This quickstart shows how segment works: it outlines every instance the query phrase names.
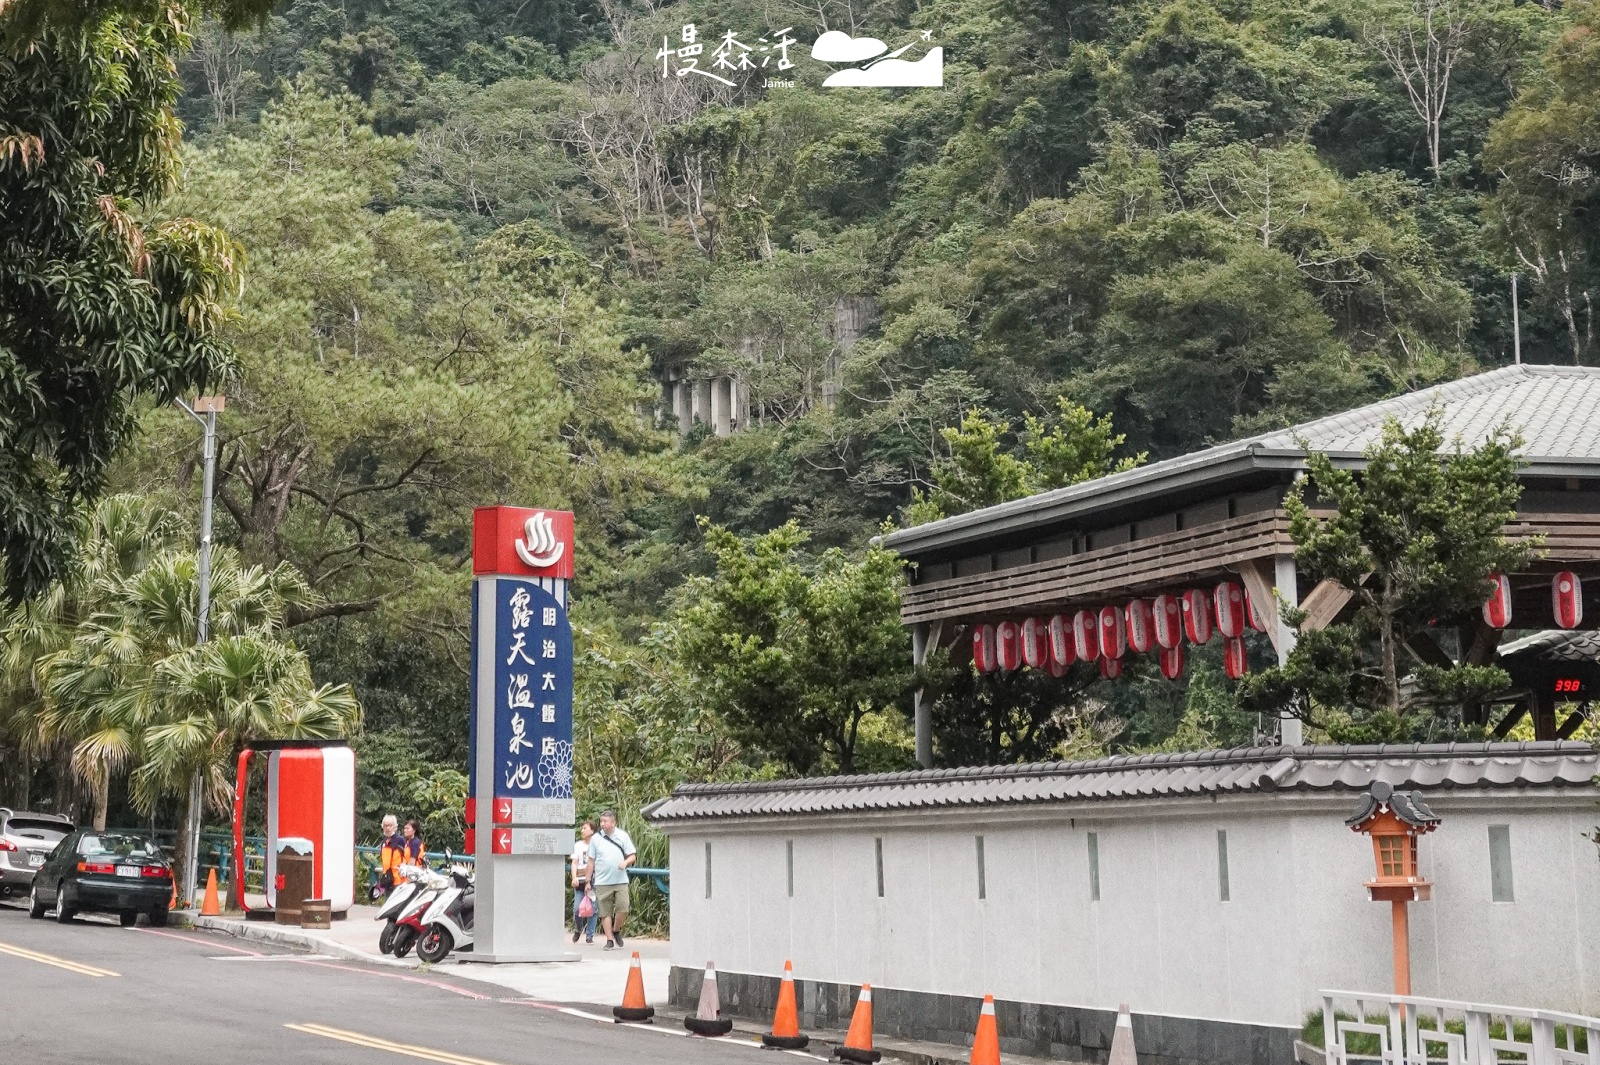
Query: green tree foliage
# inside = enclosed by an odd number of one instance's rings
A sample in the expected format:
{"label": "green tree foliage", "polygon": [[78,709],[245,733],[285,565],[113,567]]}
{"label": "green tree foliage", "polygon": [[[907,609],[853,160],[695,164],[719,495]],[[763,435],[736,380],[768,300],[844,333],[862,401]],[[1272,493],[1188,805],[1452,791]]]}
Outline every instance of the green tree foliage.
{"label": "green tree foliage", "polygon": [[[653,481],[629,463],[660,445],[630,410],[644,398],[641,360],[622,351],[608,315],[585,280],[528,253],[527,231],[502,231],[467,258],[453,227],[423,219],[409,209],[376,209],[392,201],[408,145],[363,126],[350,101],[297,92],[266,113],[253,137],[231,139],[195,158],[181,203],[186,210],[221,221],[258,251],[230,338],[238,354],[240,383],[223,424],[216,491],[247,555],[269,565],[291,560],[329,601],[294,618],[371,611],[398,588],[429,590],[440,570],[456,569],[466,505],[515,497],[578,505],[586,529],[616,519],[615,507]],[[193,434],[170,416],[159,423],[163,439]]]}
{"label": "green tree foliage", "polygon": [[1102,756],[1122,728],[1122,722],[1103,714],[1085,694],[1097,675],[1094,666],[1075,666],[1067,678],[1057,678],[1031,670],[980,675],[968,665],[952,669],[942,683],[923,692],[931,704],[935,760],[941,766],[998,765]]}
{"label": "green tree foliage", "polygon": [[4,557],[4,591],[11,598],[42,593],[72,551],[73,509],[93,499],[104,485],[108,467],[136,424],[136,402],[148,396],[159,403],[216,381],[229,365],[219,337],[227,303],[237,291],[241,251],[221,231],[184,217],[152,222],[147,213],[173,188],[179,169],[179,128],[171,110],[180,88],[171,66],[188,41],[183,8],[163,3],[128,5],[21,2],[0,6],[0,381],[0,551]]}
{"label": "green tree foliage", "polygon": [[664,638],[669,654],[681,663],[698,701],[717,714],[735,740],[800,775],[831,767],[842,773],[855,772],[862,725],[869,717],[906,711],[915,685],[909,638],[898,617],[903,562],[891,552],[874,547],[857,561],[835,548],[812,560],[801,555],[805,534],[793,523],[745,541],[723,528],[706,525],[706,543],[717,567],[713,576],[690,578],[677,593]]}
{"label": "green tree foliage", "polygon": [[[287,616],[319,674],[352,680],[366,712],[370,765],[393,763],[394,803],[423,803],[401,781],[464,769],[466,507],[489,500],[571,505],[579,515],[580,732],[600,754],[579,766],[580,801],[635,809],[675,782],[772,771],[786,756],[724,725],[723,705],[676,662],[668,594],[688,576],[715,583],[722,560],[696,529],[702,515],[748,545],[795,521],[819,554],[794,547],[793,567],[814,584],[830,547],[858,561],[871,533],[923,491],[940,514],[1079,481],[1137,454],[1167,455],[1509,361],[1509,270],[1523,273],[1522,346],[1529,361],[1588,359],[1593,254],[1588,165],[1592,8],[1478,0],[1375,0],[1352,7],[1182,0],[1115,6],[1092,0],[950,0],[918,6],[679,1],[673,5],[295,0],[252,32],[214,18],[198,24],[178,109],[195,139],[180,200],[132,199],[147,245],[168,216],[200,217],[238,235],[251,271],[234,320],[202,338],[238,351],[224,428],[218,536],[252,565],[295,564],[322,599]],[[1197,690],[1131,677],[1118,688],[1087,681],[1062,703],[955,685],[941,704],[940,758],[1007,759],[1057,749],[1046,728],[1080,719],[1092,737],[1123,717],[1120,745],[1242,741],[1251,721]],[[819,19],[899,44],[927,34],[946,48],[946,87],[903,91],[826,90],[802,51]],[[649,57],[685,23],[750,35],[792,24],[802,42],[792,90],[661,76]],[[1386,734],[1376,630],[1307,635],[1294,688],[1350,733]],[[193,506],[195,441],[189,423],[152,404],[144,443],[113,476],[176,508]],[[750,417],[729,437],[698,428],[674,445],[650,378],[737,377]],[[1461,28],[1445,95],[1419,109],[1392,48],[1430,12]],[[857,728],[856,766],[902,764],[905,724],[885,691]],[[12,138],[0,158],[4,181],[40,173],[31,142]],[[752,629],[822,608],[796,593],[750,614]],[[837,742],[808,739],[795,759],[818,769],[840,765]],[[908,653],[886,652],[864,678],[907,672]],[[819,639],[795,648],[835,667],[840,651]],[[783,663],[791,696],[810,665]],[[124,156],[99,155],[113,181]]]}
{"label": "green tree foliage", "polygon": [[1495,195],[1493,235],[1518,268],[1532,280],[1541,311],[1559,323],[1573,364],[1592,363],[1594,339],[1594,303],[1600,291],[1600,227],[1595,222],[1600,183],[1593,166],[1600,133],[1600,7],[1589,2],[1575,7],[1573,24],[1545,54],[1541,73],[1495,126],[1486,149],[1486,162],[1504,175]]}
{"label": "green tree foliage", "polygon": [[1047,422],[1030,413],[1025,414],[1021,457],[1004,450],[1003,437],[1011,427],[981,407],[970,410],[959,427],[947,427],[938,432],[949,452],[931,466],[932,487],[926,496],[916,489],[906,515],[910,524],[919,524],[1134,468],[1146,459],[1145,453],[1117,460],[1113,453],[1125,443],[1125,435],[1114,434],[1109,417],[1095,418],[1092,412],[1062,396],[1058,401],[1059,416]]}
{"label": "green tree foliage", "polygon": [[[1315,722],[1319,710],[1349,721],[1346,731],[1366,728],[1374,738],[1398,738],[1410,702],[1401,687],[1400,655],[1408,640],[1431,639],[1429,628],[1437,620],[1458,617],[1480,607],[1490,574],[1523,568],[1534,549],[1527,543],[1509,543],[1500,530],[1513,517],[1520,492],[1516,436],[1501,428],[1471,450],[1458,441],[1448,449],[1432,414],[1411,431],[1392,421],[1365,451],[1362,470],[1341,469],[1322,453],[1310,454],[1310,471],[1286,500],[1299,567],[1310,581],[1334,580],[1354,592],[1355,610],[1351,619],[1302,636],[1284,667],[1253,675],[1246,686],[1250,702],[1263,709],[1292,705]],[[1463,662],[1449,669],[1424,668],[1419,675],[1421,694],[1460,704],[1506,686],[1508,679],[1502,670]]]}

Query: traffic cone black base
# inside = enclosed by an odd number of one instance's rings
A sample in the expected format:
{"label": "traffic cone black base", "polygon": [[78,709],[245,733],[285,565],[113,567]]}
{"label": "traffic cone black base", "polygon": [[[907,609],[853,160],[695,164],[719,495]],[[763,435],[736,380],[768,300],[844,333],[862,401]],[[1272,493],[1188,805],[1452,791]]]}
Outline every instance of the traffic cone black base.
{"label": "traffic cone black base", "polygon": [[614,1017],[617,1022],[652,1023],[655,1010],[647,1005],[643,984],[640,956],[635,950],[632,955],[624,996],[624,1003],[613,1008]]}
{"label": "traffic cone black base", "polygon": [[691,1014],[684,1017],[684,1027],[693,1034],[703,1036],[722,1036],[730,1033],[733,1026],[733,1020],[725,1018],[706,1020]]}
{"label": "traffic cone black base", "polygon": [[809,1037],[804,1035],[792,1036],[775,1036],[769,1033],[761,1035],[761,1040],[764,1046],[771,1048],[785,1050],[796,1050],[805,1049],[809,1044]]}
{"label": "traffic cone black base", "polygon": [[654,1007],[632,1007],[619,1006],[613,1007],[614,1019],[619,1022],[644,1023],[652,1023],[655,1012]]}
{"label": "traffic cone black base", "polygon": [[840,1060],[850,1062],[856,1065],[874,1065],[881,1060],[881,1052],[874,1050],[863,1050],[855,1048],[841,1046],[834,1049],[834,1056]]}

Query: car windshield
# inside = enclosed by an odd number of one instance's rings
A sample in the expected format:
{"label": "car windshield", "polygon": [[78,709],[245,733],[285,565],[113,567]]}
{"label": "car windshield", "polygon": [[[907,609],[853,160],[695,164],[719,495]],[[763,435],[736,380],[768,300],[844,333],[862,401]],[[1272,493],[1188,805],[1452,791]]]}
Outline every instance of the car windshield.
{"label": "car windshield", "polygon": [[112,854],[121,857],[160,857],[160,853],[155,844],[142,837],[113,833],[84,834],[79,840],[78,849],[79,854],[87,856]]}
{"label": "car windshield", "polygon": [[71,826],[58,821],[13,817],[6,822],[4,834],[49,842],[57,842],[71,831]]}

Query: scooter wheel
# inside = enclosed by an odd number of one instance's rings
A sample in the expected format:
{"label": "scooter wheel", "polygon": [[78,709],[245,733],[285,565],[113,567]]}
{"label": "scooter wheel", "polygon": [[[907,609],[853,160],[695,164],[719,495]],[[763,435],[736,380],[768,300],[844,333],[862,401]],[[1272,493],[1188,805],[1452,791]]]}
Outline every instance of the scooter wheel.
{"label": "scooter wheel", "polygon": [[447,929],[436,924],[429,927],[420,938],[416,947],[419,958],[430,964],[438,963],[446,957],[453,947],[453,937]]}
{"label": "scooter wheel", "polygon": [[408,955],[416,939],[416,931],[409,926],[399,926],[394,940],[392,954],[398,958],[403,958]]}
{"label": "scooter wheel", "polygon": [[389,921],[381,932],[378,944],[381,953],[388,954],[393,953],[398,926],[394,921]]}

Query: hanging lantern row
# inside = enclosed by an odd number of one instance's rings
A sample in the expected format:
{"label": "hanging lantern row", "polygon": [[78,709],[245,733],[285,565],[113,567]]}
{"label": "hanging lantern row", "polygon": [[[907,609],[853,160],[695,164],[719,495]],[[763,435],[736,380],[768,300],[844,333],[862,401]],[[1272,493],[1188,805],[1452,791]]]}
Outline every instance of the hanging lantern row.
{"label": "hanging lantern row", "polygon": [[[1574,572],[1565,570],[1554,574],[1551,585],[1552,611],[1556,624],[1563,629],[1574,629],[1582,623],[1583,615],[1582,581]],[[1489,593],[1483,604],[1482,613],[1485,624],[1497,629],[1508,627],[1512,619],[1512,593],[1509,579],[1505,574],[1494,573],[1489,576]]]}
{"label": "hanging lantern row", "polygon": [[1193,588],[1178,596],[1163,594],[1152,600],[1135,599],[1121,607],[1109,605],[1097,610],[1083,609],[1072,615],[1060,614],[976,626],[973,631],[973,662],[979,672],[1012,671],[1023,665],[1061,677],[1074,662],[1096,662],[1103,678],[1121,676],[1123,657],[1130,651],[1139,654],[1156,652],[1162,674],[1170,680],[1181,676],[1184,666],[1183,643],[1209,643],[1214,631],[1224,638],[1224,668],[1230,678],[1239,679],[1248,669],[1243,633],[1246,627],[1265,632],[1266,621],[1257,614],[1248,592],[1232,581],[1223,581],[1212,594]]}

